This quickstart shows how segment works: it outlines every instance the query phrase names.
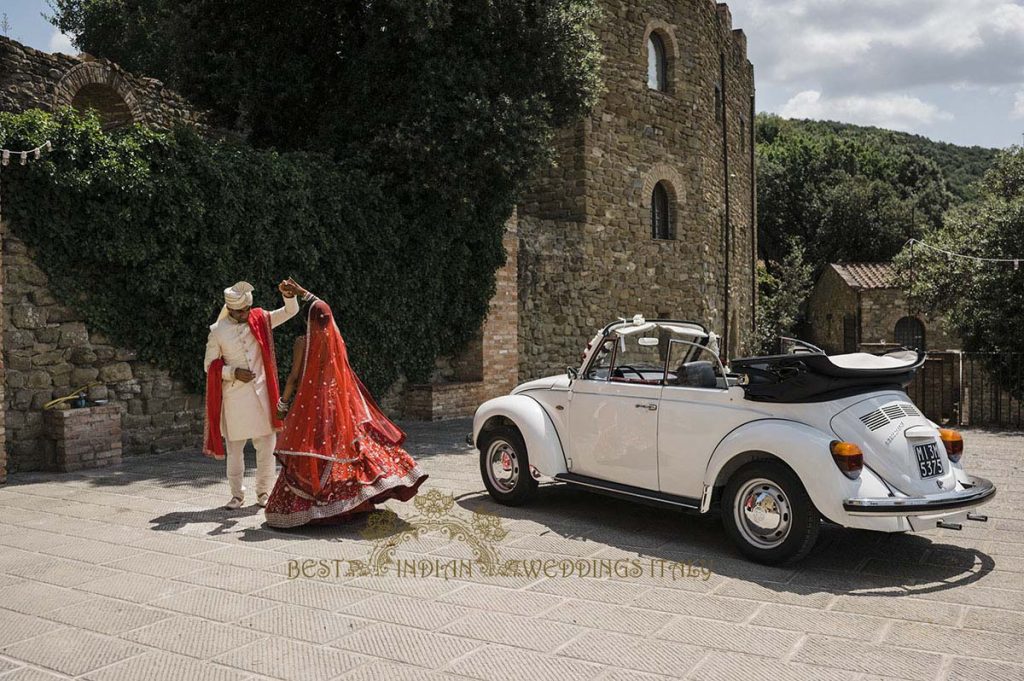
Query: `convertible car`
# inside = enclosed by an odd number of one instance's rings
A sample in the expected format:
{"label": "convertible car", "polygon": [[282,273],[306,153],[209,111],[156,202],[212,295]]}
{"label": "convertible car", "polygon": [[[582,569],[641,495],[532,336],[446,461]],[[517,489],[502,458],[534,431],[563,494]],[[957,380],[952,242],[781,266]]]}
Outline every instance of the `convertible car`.
{"label": "convertible car", "polygon": [[847,527],[890,532],[917,531],[938,527],[960,529],[963,520],[985,521],[986,517],[971,511],[996,495],[992,482],[965,472],[963,439],[957,431],[941,428],[923,416],[903,391],[924,361],[924,353],[904,350],[881,356],[859,353],[829,356],[812,345],[797,343],[789,354],[733,360],[727,369],[717,355],[717,337],[700,323],[636,318],[611,323],[596,334],[583,353],[581,364],[563,374],[521,384],[511,394],[487,401],[477,409],[469,442],[479,448],[482,479],[490,495],[500,504],[525,504],[535,495],[539,482],[553,481],[640,502],[706,513],[718,509],[728,533],[747,558],[769,564],[798,560],[812,548],[823,519]]}

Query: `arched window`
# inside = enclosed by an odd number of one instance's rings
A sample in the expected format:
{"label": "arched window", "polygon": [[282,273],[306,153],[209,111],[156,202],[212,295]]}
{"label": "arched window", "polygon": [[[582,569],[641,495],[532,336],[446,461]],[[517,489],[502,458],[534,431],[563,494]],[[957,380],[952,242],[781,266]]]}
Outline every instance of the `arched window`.
{"label": "arched window", "polygon": [[907,316],[899,319],[895,327],[895,342],[900,345],[908,348],[921,350],[925,350],[925,331],[924,326],[920,320],[914,317]]}
{"label": "arched window", "polygon": [[648,85],[649,89],[657,90],[662,92],[667,91],[667,81],[666,52],[664,43],[661,37],[656,33],[652,32],[649,37],[647,45],[648,53]]}
{"label": "arched window", "polygon": [[672,238],[670,229],[669,208],[669,194],[663,182],[659,182],[655,186],[652,193],[651,206],[651,216],[652,238],[657,239],[668,239]]}

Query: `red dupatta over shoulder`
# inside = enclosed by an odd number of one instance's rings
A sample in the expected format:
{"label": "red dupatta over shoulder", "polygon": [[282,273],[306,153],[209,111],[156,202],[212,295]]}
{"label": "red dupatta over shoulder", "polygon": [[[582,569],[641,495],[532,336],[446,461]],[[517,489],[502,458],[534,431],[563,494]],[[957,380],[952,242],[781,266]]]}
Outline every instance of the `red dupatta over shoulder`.
{"label": "red dupatta over shoulder", "polygon": [[[269,417],[274,430],[280,430],[284,423],[278,418],[276,408],[279,398],[278,377],[272,331],[269,312],[261,308],[252,308],[248,316],[248,325],[261,351],[268,393],[270,409]],[[225,448],[221,431],[221,422],[223,391],[223,381],[222,372],[225,362],[221,357],[212,362],[207,372],[206,401],[206,421],[204,431],[204,455],[217,459],[225,459]]]}
{"label": "red dupatta over shoulder", "polygon": [[288,457],[287,465],[291,479],[305,494],[318,495],[326,473],[333,463],[352,463],[360,460],[360,442],[369,435],[370,430],[389,445],[401,445],[406,435],[385,416],[350,366],[345,345],[328,304],[318,300],[310,307],[302,378],[284,428],[277,441],[277,453]]}

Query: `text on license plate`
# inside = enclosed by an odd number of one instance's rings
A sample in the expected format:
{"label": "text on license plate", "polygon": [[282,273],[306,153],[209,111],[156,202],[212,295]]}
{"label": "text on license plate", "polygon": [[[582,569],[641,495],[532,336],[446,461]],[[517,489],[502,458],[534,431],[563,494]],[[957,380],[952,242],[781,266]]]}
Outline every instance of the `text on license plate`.
{"label": "text on license plate", "polygon": [[915,446],[915,451],[921,478],[926,478],[935,477],[943,474],[943,468],[936,444],[930,443]]}

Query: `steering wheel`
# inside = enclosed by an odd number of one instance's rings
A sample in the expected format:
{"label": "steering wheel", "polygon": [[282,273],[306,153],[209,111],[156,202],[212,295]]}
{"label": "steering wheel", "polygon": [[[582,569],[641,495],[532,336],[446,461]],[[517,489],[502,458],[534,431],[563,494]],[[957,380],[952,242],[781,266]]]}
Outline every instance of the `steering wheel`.
{"label": "steering wheel", "polygon": [[[635,374],[642,380],[646,380],[646,379],[642,372],[635,368],[630,365],[620,365],[616,367],[616,371],[622,372],[623,370],[627,370]],[[624,374],[622,377],[625,378]]]}

